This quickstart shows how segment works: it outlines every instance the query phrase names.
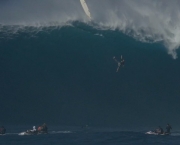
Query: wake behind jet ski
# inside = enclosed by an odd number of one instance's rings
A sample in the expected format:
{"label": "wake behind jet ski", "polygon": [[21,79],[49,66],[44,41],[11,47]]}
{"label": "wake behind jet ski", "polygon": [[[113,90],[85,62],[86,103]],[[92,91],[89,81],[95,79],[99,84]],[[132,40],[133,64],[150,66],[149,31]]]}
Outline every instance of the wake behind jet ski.
{"label": "wake behind jet ski", "polygon": [[0,130],[0,135],[4,135],[6,132],[6,130],[3,125],[2,127],[1,125]]}
{"label": "wake behind jet ski", "polygon": [[121,54],[121,60],[119,62],[115,57],[114,55],[113,60],[114,58],[115,62],[117,62],[118,66],[116,72],[118,72],[121,65],[122,66],[124,67],[125,61],[122,56]]}

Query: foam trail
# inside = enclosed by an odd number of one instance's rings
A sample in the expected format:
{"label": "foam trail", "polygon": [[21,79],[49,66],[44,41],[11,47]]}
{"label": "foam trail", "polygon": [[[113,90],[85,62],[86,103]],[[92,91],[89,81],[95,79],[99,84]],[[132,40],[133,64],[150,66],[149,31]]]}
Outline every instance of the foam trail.
{"label": "foam trail", "polygon": [[57,134],[62,133],[66,134],[67,133],[74,133],[71,131],[52,131],[49,133],[53,134]]}
{"label": "foam trail", "polygon": [[[177,58],[176,49],[178,49],[180,45],[180,9],[179,11],[180,1],[176,0],[171,1],[167,0],[126,0],[86,0],[92,16],[94,21],[98,24],[101,29],[118,29],[124,33],[129,35],[140,41],[149,42],[161,42],[165,45],[167,49],[169,54],[171,54],[173,58]],[[29,1],[19,0],[17,1],[9,0],[7,1],[0,1],[0,24],[3,26],[11,25],[32,26],[38,28],[52,26],[60,26],[64,25],[69,21],[76,21],[89,22],[83,11],[79,0],[50,0],[33,0]],[[0,27],[0,32],[2,29]]]}

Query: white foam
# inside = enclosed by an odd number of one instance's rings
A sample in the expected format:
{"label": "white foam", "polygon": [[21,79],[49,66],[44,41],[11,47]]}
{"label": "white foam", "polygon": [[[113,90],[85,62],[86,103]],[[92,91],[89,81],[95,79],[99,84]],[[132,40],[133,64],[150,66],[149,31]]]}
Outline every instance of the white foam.
{"label": "white foam", "polygon": [[54,134],[65,133],[74,133],[71,131],[52,131],[48,133]]}

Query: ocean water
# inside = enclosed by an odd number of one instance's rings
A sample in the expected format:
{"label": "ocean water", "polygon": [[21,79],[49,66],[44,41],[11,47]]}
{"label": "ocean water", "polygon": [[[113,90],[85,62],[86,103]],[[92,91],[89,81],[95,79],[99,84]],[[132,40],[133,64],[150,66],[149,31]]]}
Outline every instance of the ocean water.
{"label": "ocean water", "polygon": [[153,135],[146,135],[145,132],[141,131],[123,131],[119,129],[115,128],[104,128],[88,127],[84,128],[78,127],[70,127],[51,126],[51,128],[49,128],[49,132],[48,134],[21,136],[17,134],[24,131],[28,128],[28,126],[24,126],[20,125],[22,126],[7,126],[9,127],[9,131],[6,135],[0,136],[1,144],[4,145],[22,145],[27,144],[27,145],[31,144],[38,145],[47,145],[51,144],[56,145],[62,144],[63,145],[70,145],[68,144],[75,145],[122,145],[150,145],[154,144],[159,145],[178,145],[180,141],[179,137],[180,133],[176,132],[174,132],[170,135],[169,136]]}

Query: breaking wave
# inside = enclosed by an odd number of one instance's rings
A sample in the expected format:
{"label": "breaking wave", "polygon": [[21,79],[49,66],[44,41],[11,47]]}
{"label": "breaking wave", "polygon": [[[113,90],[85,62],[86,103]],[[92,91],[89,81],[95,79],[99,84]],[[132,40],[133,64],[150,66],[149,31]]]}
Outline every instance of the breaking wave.
{"label": "breaking wave", "polygon": [[119,1],[111,0],[102,0],[97,2],[96,0],[86,0],[90,10],[93,18],[93,22],[89,22],[80,4],[79,0],[63,0],[59,1],[55,0],[44,0],[43,3],[39,0],[32,0],[29,2],[25,2],[22,0],[15,2],[11,0],[0,2],[0,18],[1,16],[0,24],[0,28],[1,38],[7,36],[11,36],[23,32],[35,34],[41,31],[44,31],[61,28],[65,26],[74,26],[73,23],[78,22],[85,23],[94,28],[98,30],[117,30],[138,40],[143,42],[154,43],[158,42],[163,43],[167,50],[169,54],[171,54],[174,59],[178,57],[176,51],[180,45],[180,13],[179,6],[180,2],[177,0],[171,2],[167,0],[151,0],[153,1],[143,0],[136,1],[132,0],[128,1],[123,0]]}

